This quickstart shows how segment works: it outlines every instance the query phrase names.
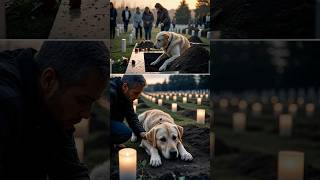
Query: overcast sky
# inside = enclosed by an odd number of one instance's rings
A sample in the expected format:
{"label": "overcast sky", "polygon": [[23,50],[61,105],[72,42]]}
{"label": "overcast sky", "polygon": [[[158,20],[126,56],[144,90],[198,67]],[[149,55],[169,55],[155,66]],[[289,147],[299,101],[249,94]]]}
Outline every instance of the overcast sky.
{"label": "overcast sky", "polygon": [[[138,6],[141,8],[143,8],[147,6],[152,9],[153,9],[155,4],[158,3],[162,4],[165,8],[169,10],[172,9],[177,9],[180,4],[181,0],[111,0],[115,5],[116,7],[121,5],[124,2],[126,6],[132,7],[136,7]],[[188,4],[190,9],[195,9],[196,0],[186,0],[187,4]]]}

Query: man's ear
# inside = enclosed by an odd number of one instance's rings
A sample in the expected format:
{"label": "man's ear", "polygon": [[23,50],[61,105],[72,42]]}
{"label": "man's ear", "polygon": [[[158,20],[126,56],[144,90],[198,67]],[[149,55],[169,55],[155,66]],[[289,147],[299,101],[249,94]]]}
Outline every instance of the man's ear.
{"label": "man's ear", "polygon": [[127,83],[123,83],[122,86],[122,90],[125,94],[127,92],[129,88],[128,89],[128,84]]}
{"label": "man's ear", "polygon": [[146,138],[152,145],[152,146],[156,148],[156,135],[157,129],[156,128],[152,128],[149,132],[146,133]]}
{"label": "man's ear", "polygon": [[59,87],[59,81],[56,72],[53,68],[47,68],[41,73],[40,78],[40,85],[43,93],[46,98],[48,98],[52,96]]}
{"label": "man's ear", "polygon": [[178,138],[181,143],[182,143],[182,139],[183,133],[184,131],[182,126],[176,125],[176,128],[178,132]]}

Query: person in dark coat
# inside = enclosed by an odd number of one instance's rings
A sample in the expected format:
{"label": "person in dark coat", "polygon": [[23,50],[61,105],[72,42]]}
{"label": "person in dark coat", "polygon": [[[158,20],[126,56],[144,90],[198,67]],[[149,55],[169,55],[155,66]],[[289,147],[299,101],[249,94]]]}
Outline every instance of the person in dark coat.
{"label": "person in dark coat", "polygon": [[158,27],[159,23],[160,25],[161,31],[169,31],[171,23],[170,17],[167,9],[164,8],[160,3],[156,3],[155,6],[155,7],[157,11],[157,18],[156,25],[154,26]]}
{"label": "person in dark coat", "polygon": [[113,39],[115,38],[115,29],[117,25],[117,21],[116,23],[117,17],[117,11],[114,7],[112,1],[110,4],[110,38]]}
{"label": "person in dark coat", "polygon": [[122,11],[122,18],[124,25],[124,29],[126,33],[128,30],[128,25],[130,21],[131,15],[131,13],[129,9],[128,10],[128,5],[125,9],[125,10]]}
{"label": "person in dark coat", "polygon": [[[138,98],[146,85],[146,81],[142,75],[125,75],[121,78],[119,77],[111,79],[110,84],[110,90],[111,124],[111,140],[114,145],[121,144],[129,140],[133,132],[139,138],[145,138],[145,131],[141,123],[139,122],[138,117],[133,108],[133,101]],[[123,123],[125,118],[129,126],[129,127]]]}
{"label": "person in dark coat", "polygon": [[143,23],[145,34],[145,40],[151,40],[151,35],[152,29],[154,18],[153,14],[150,10],[149,7],[145,7],[145,9],[142,16]]}
{"label": "person in dark coat", "polygon": [[0,175],[0,180],[19,179],[46,180],[90,180],[87,167],[79,161],[73,135],[74,130],[74,124],[80,122],[82,118],[89,118],[92,103],[100,97],[108,82],[109,66],[107,59],[109,59],[109,53],[103,41],[45,41],[38,53],[33,49],[19,49],[11,51],[0,52]]}

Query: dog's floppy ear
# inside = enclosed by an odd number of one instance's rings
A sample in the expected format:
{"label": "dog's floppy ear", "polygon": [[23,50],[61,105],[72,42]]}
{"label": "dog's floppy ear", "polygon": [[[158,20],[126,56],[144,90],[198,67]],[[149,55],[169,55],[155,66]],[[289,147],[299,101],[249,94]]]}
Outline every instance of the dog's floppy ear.
{"label": "dog's floppy ear", "polygon": [[182,126],[176,125],[176,126],[178,133],[178,138],[181,143],[182,141],[183,131],[184,131]]}
{"label": "dog's floppy ear", "polygon": [[164,38],[168,40],[169,38],[169,33],[165,32],[164,31],[163,36]]}
{"label": "dog's floppy ear", "polygon": [[149,132],[146,133],[146,139],[151,143],[153,147],[156,147],[156,133],[157,129],[156,128],[152,128]]}

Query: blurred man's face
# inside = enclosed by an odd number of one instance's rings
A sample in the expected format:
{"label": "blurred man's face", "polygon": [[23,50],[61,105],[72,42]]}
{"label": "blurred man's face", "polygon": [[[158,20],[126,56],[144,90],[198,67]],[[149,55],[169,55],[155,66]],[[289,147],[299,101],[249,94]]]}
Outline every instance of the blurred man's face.
{"label": "blurred man's face", "polygon": [[139,97],[142,92],[144,88],[144,86],[137,86],[133,88],[129,89],[127,83],[123,83],[122,88],[124,94],[132,103],[135,99],[139,98]]}
{"label": "blurred man's face", "polygon": [[72,129],[74,124],[79,123],[82,118],[90,118],[90,112],[93,102],[97,100],[101,95],[106,86],[106,78],[102,78],[97,70],[92,69],[82,80],[74,85],[64,87],[59,81],[54,71],[52,72],[42,73],[40,80],[42,89],[43,95],[45,99],[45,103],[51,115],[63,125],[64,129]]}

